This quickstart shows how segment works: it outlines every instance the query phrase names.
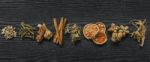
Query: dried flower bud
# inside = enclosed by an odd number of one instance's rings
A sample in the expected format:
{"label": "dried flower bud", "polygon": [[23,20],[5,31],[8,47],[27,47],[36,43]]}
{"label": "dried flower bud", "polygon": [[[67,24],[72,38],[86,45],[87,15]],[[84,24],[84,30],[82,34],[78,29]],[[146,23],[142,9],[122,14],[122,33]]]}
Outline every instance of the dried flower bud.
{"label": "dried flower bud", "polygon": [[11,39],[15,37],[16,37],[17,32],[15,31],[15,27],[14,27],[10,25],[7,26],[2,29],[2,33],[0,34],[3,34],[6,40]]}

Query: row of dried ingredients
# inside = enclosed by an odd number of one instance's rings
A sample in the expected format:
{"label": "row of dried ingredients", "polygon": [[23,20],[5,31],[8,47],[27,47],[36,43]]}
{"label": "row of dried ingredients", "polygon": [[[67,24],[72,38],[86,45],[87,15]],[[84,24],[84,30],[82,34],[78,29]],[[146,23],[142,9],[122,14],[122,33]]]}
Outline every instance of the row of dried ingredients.
{"label": "row of dried ingredients", "polygon": [[[53,38],[53,42],[56,44],[61,45],[63,44],[63,34],[65,31],[65,34],[69,34],[72,40],[73,44],[77,41],[80,41],[81,39],[81,26],[77,24],[73,23],[70,23],[66,24],[67,19],[64,17],[62,17],[61,16],[59,24],[56,19],[57,18],[53,18],[53,23],[55,30],[54,34],[50,29],[48,29],[45,23],[42,23],[37,25],[38,29],[37,33],[35,29],[35,28],[27,23],[21,22],[21,26],[19,32],[18,32],[21,39],[29,38],[34,40],[35,39],[40,43],[45,39],[49,40]],[[146,26],[146,19],[135,19],[130,21],[130,22],[134,27],[135,25],[136,30],[130,33],[129,28],[129,27],[125,25],[121,25],[114,23],[113,22],[107,30],[108,31],[112,34],[111,39],[114,43],[121,41],[124,38],[128,35],[129,35],[133,38],[136,39],[140,46],[143,47],[145,38]],[[99,45],[103,45],[107,42],[106,27],[104,23],[102,22],[97,22],[95,23],[89,23],[84,26],[82,31],[85,38],[92,41],[96,44]],[[2,33],[0,34],[3,34],[5,39],[8,40],[9,40],[17,36],[16,28],[11,25],[7,25],[9,26],[5,26],[2,30]]]}

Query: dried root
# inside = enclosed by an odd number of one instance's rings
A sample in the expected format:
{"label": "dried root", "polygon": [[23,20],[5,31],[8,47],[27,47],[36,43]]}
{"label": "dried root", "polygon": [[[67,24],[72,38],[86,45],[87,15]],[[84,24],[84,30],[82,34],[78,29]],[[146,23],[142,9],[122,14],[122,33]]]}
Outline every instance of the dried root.
{"label": "dried root", "polygon": [[114,42],[118,42],[119,41],[123,39],[121,38],[124,38],[128,33],[129,35],[129,29],[128,31],[129,27],[127,26],[121,25],[119,26],[114,23],[112,23],[110,28],[107,30],[110,32],[112,32],[112,36],[111,40]]}
{"label": "dried root", "polygon": [[67,24],[67,25],[65,29],[65,33],[68,34],[66,33],[71,34],[72,42],[74,43],[79,40],[80,40],[81,34],[81,27],[76,24]]}
{"label": "dried root", "polygon": [[132,25],[134,25],[137,29],[137,30],[131,33],[131,37],[132,37],[137,40],[140,44],[141,47],[143,47],[145,38],[146,26],[145,27],[146,19],[142,20],[138,20],[136,19],[131,21]]}
{"label": "dried root", "polygon": [[56,31],[54,37],[53,42],[54,40],[55,45],[56,44],[62,45],[63,37],[63,32],[66,22],[67,19],[63,17],[62,16],[59,24],[57,24],[56,18],[53,18],[54,26]]}
{"label": "dried root", "polygon": [[7,26],[2,29],[2,33],[0,34],[3,34],[5,39],[8,40],[13,38],[16,37],[17,32],[15,30],[16,28],[10,25]]}
{"label": "dried root", "polygon": [[44,22],[43,24],[38,24],[38,29],[39,27],[38,33],[37,37],[36,35],[37,42],[41,42],[45,39],[44,38],[49,40],[50,39],[51,39],[53,34],[52,33],[46,26]]}

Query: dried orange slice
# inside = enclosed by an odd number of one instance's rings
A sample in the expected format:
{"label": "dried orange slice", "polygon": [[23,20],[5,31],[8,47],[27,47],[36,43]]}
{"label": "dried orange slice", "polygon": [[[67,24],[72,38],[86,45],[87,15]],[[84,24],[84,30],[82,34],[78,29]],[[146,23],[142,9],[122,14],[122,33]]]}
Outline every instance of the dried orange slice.
{"label": "dried orange slice", "polygon": [[94,37],[98,34],[99,30],[99,27],[95,24],[93,24],[89,23],[91,24],[86,24],[83,29],[83,34],[87,39],[91,39],[96,38]]}
{"label": "dried orange slice", "polygon": [[105,33],[106,29],[105,25],[103,24],[105,23],[99,22],[95,23],[98,25],[99,29],[99,31],[97,35],[94,39],[91,40],[93,40],[95,44],[102,45],[106,43],[107,39],[107,37]]}

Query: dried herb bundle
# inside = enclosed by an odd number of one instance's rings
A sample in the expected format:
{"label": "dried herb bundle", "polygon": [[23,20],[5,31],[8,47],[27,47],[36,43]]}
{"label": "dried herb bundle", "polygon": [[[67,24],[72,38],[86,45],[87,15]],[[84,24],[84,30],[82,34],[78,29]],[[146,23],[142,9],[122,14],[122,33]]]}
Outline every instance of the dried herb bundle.
{"label": "dried herb bundle", "polygon": [[54,36],[54,40],[53,38],[55,44],[57,44],[62,45],[63,37],[63,32],[66,22],[67,19],[63,17],[62,16],[59,24],[57,24],[57,22],[56,18],[53,18],[54,26],[56,31]]}
{"label": "dried herb bundle", "polygon": [[3,34],[5,39],[7,39],[5,40],[11,39],[15,37],[16,37],[17,32],[15,30],[16,28],[10,25],[7,26],[2,29],[2,33],[0,34]]}
{"label": "dried herb bundle", "polygon": [[112,32],[112,36],[111,40],[114,42],[118,42],[119,41],[123,39],[121,38],[124,38],[128,33],[129,35],[129,29],[128,31],[129,27],[127,26],[121,25],[119,26],[114,23],[112,23],[110,28],[107,30],[110,32]]}
{"label": "dried herb bundle", "polygon": [[71,38],[73,43],[74,43],[79,40],[80,40],[81,34],[81,27],[79,25],[75,24],[67,24],[66,28],[65,29],[65,33],[68,34],[66,33],[71,34]]}
{"label": "dried herb bundle", "polygon": [[38,29],[39,27],[38,34],[36,37],[37,42],[41,42],[45,39],[44,38],[48,40],[50,40],[51,39],[53,35],[51,31],[46,27],[45,23],[41,24],[38,24]]}
{"label": "dried herb bundle", "polygon": [[20,35],[22,39],[27,38],[29,38],[34,39],[35,33],[34,32],[35,28],[30,25],[23,22],[21,22],[21,28],[19,32],[19,36]]}
{"label": "dried herb bundle", "polygon": [[134,25],[135,26],[137,30],[131,33],[131,37],[132,37],[137,40],[140,44],[141,47],[143,47],[145,38],[146,26],[145,27],[146,19],[142,20],[134,19],[135,20],[131,20],[132,25]]}

